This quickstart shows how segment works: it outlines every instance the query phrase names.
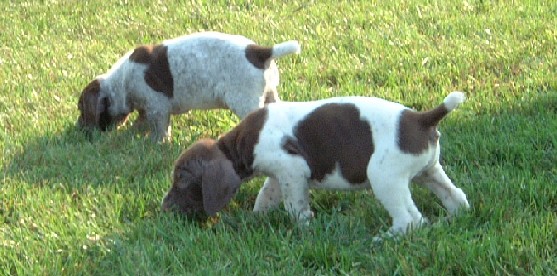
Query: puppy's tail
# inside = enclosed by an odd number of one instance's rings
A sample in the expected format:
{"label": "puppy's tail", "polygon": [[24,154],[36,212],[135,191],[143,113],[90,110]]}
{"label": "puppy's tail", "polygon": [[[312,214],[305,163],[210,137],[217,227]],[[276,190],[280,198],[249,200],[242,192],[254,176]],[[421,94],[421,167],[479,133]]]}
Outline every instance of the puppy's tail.
{"label": "puppy's tail", "polygon": [[423,112],[419,112],[421,119],[422,126],[427,127],[435,126],[449,113],[453,110],[457,108],[459,105],[465,101],[465,94],[462,92],[456,91],[450,93],[444,100],[442,104],[431,110]]}
{"label": "puppy's tail", "polygon": [[288,54],[292,54],[294,53],[298,54],[301,52],[301,48],[297,40],[290,40],[292,41],[288,41],[281,43],[277,44],[272,47],[272,51],[271,58],[278,58]]}

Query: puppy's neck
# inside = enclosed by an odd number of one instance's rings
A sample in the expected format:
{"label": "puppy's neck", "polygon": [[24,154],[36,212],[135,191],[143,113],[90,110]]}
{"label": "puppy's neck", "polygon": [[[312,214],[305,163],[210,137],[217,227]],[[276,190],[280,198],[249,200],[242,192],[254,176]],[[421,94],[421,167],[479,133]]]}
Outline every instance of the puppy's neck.
{"label": "puppy's neck", "polygon": [[218,140],[218,147],[232,163],[235,170],[242,180],[252,177],[254,174],[253,164],[254,160],[254,149],[259,141],[259,136],[264,124],[267,119],[268,111],[266,108],[261,108],[251,113],[245,118],[233,129]]}
{"label": "puppy's neck", "polygon": [[241,140],[238,139],[239,133],[233,130],[220,138],[218,141],[218,148],[223,152],[227,159],[231,161],[234,169],[238,175],[242,180],[250,178],[254,172],[252,167],[254,158],[253,157],[253,147],[250,147],[244,143],[240,142]]}

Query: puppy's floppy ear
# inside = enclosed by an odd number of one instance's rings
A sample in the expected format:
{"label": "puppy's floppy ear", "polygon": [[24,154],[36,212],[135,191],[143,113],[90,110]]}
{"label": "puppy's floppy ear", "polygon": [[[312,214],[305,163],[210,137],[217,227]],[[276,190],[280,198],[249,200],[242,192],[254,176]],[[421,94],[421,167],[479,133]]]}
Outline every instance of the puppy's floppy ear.
{"label": "puppy's floppy ear", "polygon": [[96,113],[98,125],[102,131],[106,131],[112,123],[111,118],[108,112],[108,109],[110,105],[110,99],[107,97],[101,97],[98,102],[97,107],[97,113]]}
{"label": "puppy's floppy ear", "polygon": [[105,130],[110,123],[110,117],[107,112],[110,104],[110,99],[107,97],[101,97],[100,92],[100,81],[96,79],[88,84],[84,89],[79,99],[78,107],[81,113],[78,122],[78,126],[86,129],[95,128],[101,128],[101,130]]}
{"label": "puppy's floppy ear", "polygon": [[203,205],[206,213],[210,216],[214,215],[217,212],[224,208],[235,195],[240,187],[241,181],[240,177],[236,173],[230,161],[225,159],[220,159],[218,160],[214,160],[204,164],[204,170],[202,176],[202,183]]}

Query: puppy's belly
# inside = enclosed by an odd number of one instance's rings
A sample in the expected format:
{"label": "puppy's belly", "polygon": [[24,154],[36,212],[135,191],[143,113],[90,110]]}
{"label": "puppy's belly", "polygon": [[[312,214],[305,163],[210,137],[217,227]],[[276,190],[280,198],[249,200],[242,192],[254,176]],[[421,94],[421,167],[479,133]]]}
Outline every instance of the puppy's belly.
{"label": "puppy's belly", "polygon": [[219,101],[212,99],[208,99],[204,101],[199,99],[195,100],[191,100],[189,101],[185,100],[179,101],[181,100],[174,100],[172,104],[171,114],[182,114],[194,109],[197,110],[218,109],[227,108],[227,106]]}
{"label": "puppy's belly", "polygon": [[367,189],[371,188],[370,183],[366,181],[362,183],[351,183],[346,180],[340,173],[337,167],[331,174],[326,176],[322,181],[312,180],[310,182],[310,188],[315,189],[325,189],[348,190],[354,190]]}

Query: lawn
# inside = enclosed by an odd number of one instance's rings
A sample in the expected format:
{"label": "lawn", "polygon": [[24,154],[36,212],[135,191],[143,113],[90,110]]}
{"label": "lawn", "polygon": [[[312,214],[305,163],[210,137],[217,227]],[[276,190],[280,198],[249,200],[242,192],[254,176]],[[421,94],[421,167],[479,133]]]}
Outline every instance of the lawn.
{"label": "lawn", "polygon": [[[557,275],[557,51],[557,1],[431,1],[427,0],[383,1],[104,1],[92,0],[0,1],[0,275],[270,275],[391,275],[465,275]],[[466,91],[469,100],[441,123],[442,159],[448,175],[468,196],[472,209],[448,221],[440,202],[427,190],[413,186],[413,198],[432,224],[401,238],[374,243],[372,237],[388,229],[391,221],[371,192],[313,192],[311,204],[317,218],[307,227],[297,227],[282,208],[263,217],[250,212],[263,179],[257,178],[244,185],[230,206],[214,218],[198,222],[160,211],[160,202],[170,185],[172,165],[182,150],[200,137],[217,137],[239,122],[230,111],[197,111],[173,117],[173,137],[169,143],[157,144],[125,128],[88,137],[76,129],[77,100],[84,86],[97,75],[105,72],[123,54],[139,44],[150,43],[205,29],[244,35],[265,46],[292,39],[301,41],[302,54],[278,59],[281,74],[279,92],[283,100],[302,101],[349,95],[378,96],[422,110],[436,106],[452,90]]]}

